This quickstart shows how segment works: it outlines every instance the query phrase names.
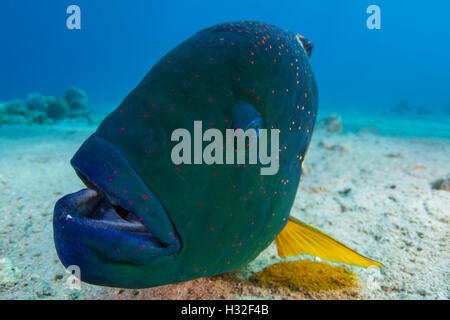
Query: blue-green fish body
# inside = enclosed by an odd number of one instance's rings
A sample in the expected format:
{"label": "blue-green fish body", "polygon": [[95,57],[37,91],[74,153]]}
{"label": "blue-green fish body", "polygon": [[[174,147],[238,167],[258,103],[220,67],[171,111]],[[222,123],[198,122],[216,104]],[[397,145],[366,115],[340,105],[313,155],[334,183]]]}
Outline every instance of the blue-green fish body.
{"label": "blue-green fish body", "polygon": [[[59,257],[65,266],[76,265],[80,267],[82,280],[93,284],[132,288],[149,287],[218,274],[241,267],[252,260],[274,240],[287,224],[300,179],[302,163],[311,139],[318,107],[318,92],[308,55],[311,48],[304,38],[269,24],[253,22],[237,22],[217,25],[199,32],[161,59],[113,113],[105,119],[95,134],[86,141],[72,160],[72,165],[89,188],[61,199],[56,205],[54,222],[55,242]],[[177,128],[185,128],[194,135],[194,121],[201,121],[204,129],[217,128],[224,134],[227,129],[279,129],[279,168],[275,175],[260,175],[261,164],[232,165],[222,164],[204,165],[187,164],[175,165],[171,159],[171,150],[176,143],[171,140],[171,135]]]}

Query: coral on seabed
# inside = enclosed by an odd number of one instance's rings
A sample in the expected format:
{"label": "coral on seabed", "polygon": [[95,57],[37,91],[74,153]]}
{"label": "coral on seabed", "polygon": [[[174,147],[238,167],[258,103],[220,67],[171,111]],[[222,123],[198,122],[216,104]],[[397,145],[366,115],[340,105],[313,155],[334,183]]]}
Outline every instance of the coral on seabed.
{"label": "coral on seabed", "polygon": [[47,110],[47,103],[45,97],[39,93],[35,92],[28,96],[25,103],[29,110],[36,110],[44,112],[48,111]]}
{"label": "coral on seabed", "polygon": [[25,104],[22,100],[16,99],[18,100],[14,100],[0,104],[0,124],[28,124],[29,122],[26,117],[28,110]]}
{"label": "coral on seabed", "polygon": [[87,96],[85,92],[83,90],[72,87],[67,90],[65,97],[65,99],[71,111],[76,113],[80,111],[84,111],[87,107]]}
{"label": "coral on seabed", "polygon": [[339,115],[335,114],[333,114],[328,117],[329,118],[323,119],[319,122],[319,128],[323,128],[329,132],[336,133],[342,133],[343,129],[343,124],[342,119]]}
{"label": "coral on seabed", "polygon": [[0,103],[0,128],[3,123],[6,123],[5,119],[6,113],[6,108],[4,103]]}
{"label": "coral on seabed", "polygon": [[87,109],[87,95],[83,90],[74,88],[69,88],[63,98],[57,98],[50,96],[44,96],[37,92],[29,94],[26,100],[17,99],[2,103],[0,103],[0,124],[51,124],[55,121],[62,120],[66,118],[84,118],[90,123],[92,122],[89,111]]}
{"label": "coral on seabed", "polygon": [[47,105],[48,103],[47,116],[50,118],[55,120],[59,120],[63,119],[69,115],[69,107],[67,103],[64,99],[59,99],[52,97],[47,97]]}
{"label": "coral on seabed", "polygon": [[425,115],[432,114],[432,110],[431,110],[428,108],[424,106],[420,106],[415,110],[416,114],[423,115]]}
{"label": "coral on seabed", "polygon": [[29,124],[29,120],[24,116],[20,115],[7,115],[3,117],[2,118],[2,122],[5,124],[21,124],[19,125]]}
{"label": "coral on seabed", "polygon": [[393,109],[394,112],[402,115],[406,115],[411,113],[413,109],[409,102],[406,100],[400,100]]}
{"label": "coral on seabed", "polygon": [[441,190],[450,191],[450,174],[447,174],[447,175],[441,178],[440,178],[433,183],[433,188],[437,190]]}
{"label": "coral on seabed", "polygon": [[17,99],[7,102],[5,103],[6,113],[10,115],[19,115],[26,116],[28,112],[28,109],[26,105],[23,100]]}
{"label": "coral on seabed", "polygon": [[38,110],[31,110],[28,115],[28,119],[29,119],[31,123],[41,124],[47,124],[48,122],[47,114],[45,112]]}

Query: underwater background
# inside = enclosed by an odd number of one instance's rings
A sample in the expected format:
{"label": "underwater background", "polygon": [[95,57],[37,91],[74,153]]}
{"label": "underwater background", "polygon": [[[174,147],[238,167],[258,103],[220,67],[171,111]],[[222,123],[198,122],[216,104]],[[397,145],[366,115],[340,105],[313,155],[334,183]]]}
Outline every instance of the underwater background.
{"label": "underwater background", "polygon": [[[115,108],[162,56],[196,32],[211,25],[227,21],[254,20],[268,22],[304,35],[313,42],[315,47],[312,62],[320,90],[321,109],[328,108],[336,110],[358,104],[358,108],[351,108],[351,112],[377,112],[388,110],[404,99],[413,104],[437,114],[449,105],[450,61],[448,53],[450,46],[446,14],[450,9],[448,1],[434,1],[425,5],[422,1],[290,1],[232,1],[222,2],[188,1],[157,1],[135,0],[130,3],[122,1],[76,1],[82,10],[82,30],[67,30],[65,9],[73,2],[67,1],[18,1],[6,0],[1,2],[0,19],[0,40],[2,47],[0,54],[0,101],[23,97],[35,90],[47,95],[63,95],[68,86],[75,85],[88,92],[91,108],[107,112]],[[375,3],[381,8],[381,30],[368,30],[366,8]]]}
{"label": "underwater background", "polygon": [[[198,31],[218,23],[246,20],[267,22],[306,36],[314,45],[311,62],[319,88],[319,122],[307,160],[294,210],[305,220],[385,264],[384,272],[355,271],[362,283],[358,288],[334,294],[270,292],[253,289],[238,291],[223,279],[184,285],[177,291],[170,285],[166,291],[140,292],[143,298],[170,298],[182,291],[181,298],[223,298],[244,296],[306,298],[406,298],[448,299],[449,272],[448,239],[450,172],[450,39],[448,31],[449,1],[376,0],[266,1],[154,1],[142,0],[124,1],[2,0],[0,6],[0,207],[0,298],[139,298],[135,291],[115,291],[84,285],[82,291],[70,290],[65,283],[67,276],[54,251],[51,224],[54,202],[63,194],[77,190],[82,186],[68,162],[85,138],[94,131],[104,116],[116,108],[160,58]],[[48,107],[63,97],[71,110],[55,117],[44,113],[30,117],[32,101],[44,101]],[[81,7],[81,30],[70,30],[66,27],[67,7],[73,3]],[[271,247],[242,273],[251,274],[274,262],[275,249]],[[381,30],[369,30],[365,24],[369,16],[365,9],[374,4],[381,8]],[[228,295],[207,296],[200,290],[221,287]],[[81,105],[71,104],[71,94],[81,99]]]}

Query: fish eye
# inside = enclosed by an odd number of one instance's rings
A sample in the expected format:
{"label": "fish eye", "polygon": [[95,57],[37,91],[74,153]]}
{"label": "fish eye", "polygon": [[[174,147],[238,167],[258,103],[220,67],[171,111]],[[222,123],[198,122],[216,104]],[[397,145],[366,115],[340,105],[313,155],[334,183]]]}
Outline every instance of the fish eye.
{"label": "fish eye", "polygon": [[257,137],[258,136],[262,127],[262,118],[258,112],[254,108],[254,107],[247,103],[243,103],[236,109],[233,115],[233,126],[235,130],[242,129],[246,131],[250,129],[255,129]]}
{"label": "fish eye", "polygon": [[259,137],[260,129],[262,129],[262,124],[261,117],[259,117],[252,120],[252,121],[248,123],[247,127],[243,130],[246,131],[250,129],[255,129],[257,137],[258,135]]}

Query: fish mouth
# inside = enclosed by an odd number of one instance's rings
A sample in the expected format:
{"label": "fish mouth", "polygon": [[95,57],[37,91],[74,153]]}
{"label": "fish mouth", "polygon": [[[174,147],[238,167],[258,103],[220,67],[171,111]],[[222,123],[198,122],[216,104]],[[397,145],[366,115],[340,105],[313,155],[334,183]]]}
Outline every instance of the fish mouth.
{"label": "fish mouth", "polygon": [[[65,196],[56,203],[54,213],[54,234],[55,246],[61,261],[66,266],[77,265],[84,269],[91,269],[102,264],[126,263],[136,265],[142,265],[149,264],[161,257],[176,254],[181,248],[181,242],[165,210],[158,199],[139,177],[129,163],[111,143],[94,135],[83,144],[71,162],[77,174],[87,187],[81,191]],[[87,282],[99,282],[89,279],[81,279]]]}
{"label": "fish mouth", "polygon": [[126,232],[141,235],[145,235],[157,241],[149,230],[136,216],[133,212],[129,211],[117,204],[114,204],[104,192],[94,187],[91,187],[70,195],[60,202],[57,206],[61,206],[64,212],[66,220],[74,220],[84,227],[90,227],[120,232]]}

